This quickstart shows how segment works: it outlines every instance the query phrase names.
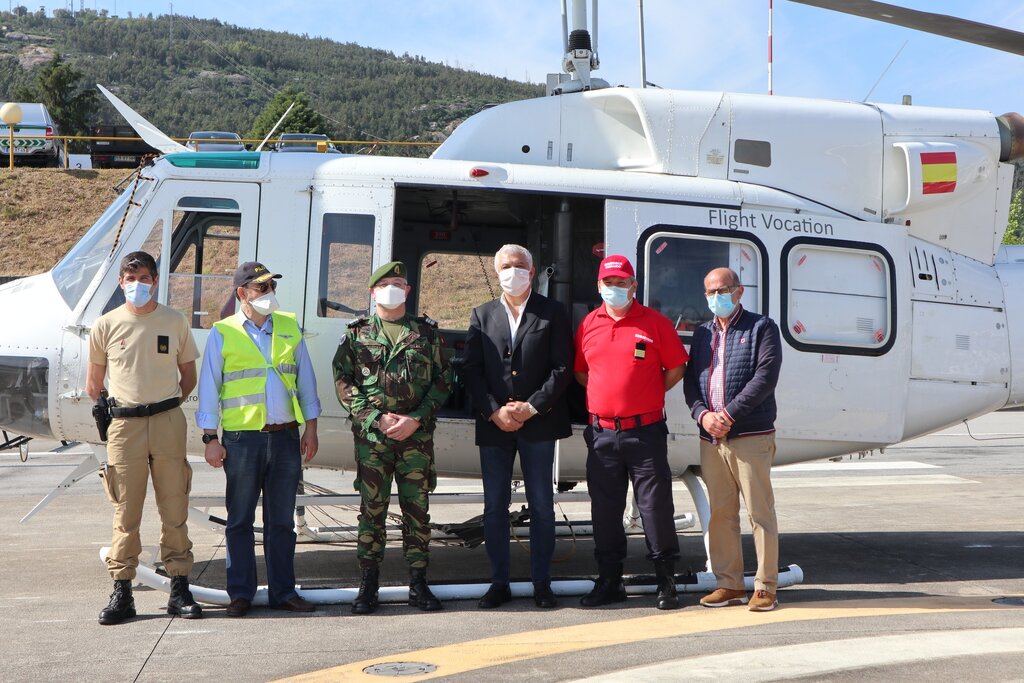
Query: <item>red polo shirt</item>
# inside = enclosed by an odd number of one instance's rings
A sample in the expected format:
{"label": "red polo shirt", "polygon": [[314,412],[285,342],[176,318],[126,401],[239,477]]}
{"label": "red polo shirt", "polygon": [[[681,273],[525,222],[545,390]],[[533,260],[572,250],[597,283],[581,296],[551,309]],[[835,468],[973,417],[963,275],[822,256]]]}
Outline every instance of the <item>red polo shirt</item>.
{"label": "red polo shirt", "polygon": [[663,371],[676,368],[688,361],[688,355],[671,321],[660,313],[634,300],[625,317],[617,322],[609,316],[603,304],[588,315],[579,326],[576,336],[575,372],[589,373],[586,390],[588,411],[601,417],[627,417],[664,410],[665,390]]}

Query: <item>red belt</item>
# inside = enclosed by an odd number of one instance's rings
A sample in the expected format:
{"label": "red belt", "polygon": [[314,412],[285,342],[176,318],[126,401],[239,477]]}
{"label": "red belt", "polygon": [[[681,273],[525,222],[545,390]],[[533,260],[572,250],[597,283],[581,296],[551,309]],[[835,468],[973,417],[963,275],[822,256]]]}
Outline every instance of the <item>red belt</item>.
{"label": "red belt", "polygon": [[663,410],[633,416],[623,417],[602,417],[591,414],[591,424],[606,429],[611,429],[620,430],[637,428],[656,423],[665,419]]}
{"label": "red belt", "polygon": [[259,431],[263,432],[276,432],[299,427],[297,421],[291,421],[293,422],[278,424],[267,424]]}

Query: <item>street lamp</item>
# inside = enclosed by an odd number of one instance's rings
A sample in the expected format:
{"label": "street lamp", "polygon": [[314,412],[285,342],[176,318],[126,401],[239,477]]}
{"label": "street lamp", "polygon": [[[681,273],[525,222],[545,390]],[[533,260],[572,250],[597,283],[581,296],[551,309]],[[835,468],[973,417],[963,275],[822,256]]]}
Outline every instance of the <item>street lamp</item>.
{"label": "street lamp", "polygon": [[9,102],[0,107],[0,119],[9,129],[9,168],[14,169],[14,129],[16,125],[22,121],[23,114],[22,110],[18,104],[13,102]]}

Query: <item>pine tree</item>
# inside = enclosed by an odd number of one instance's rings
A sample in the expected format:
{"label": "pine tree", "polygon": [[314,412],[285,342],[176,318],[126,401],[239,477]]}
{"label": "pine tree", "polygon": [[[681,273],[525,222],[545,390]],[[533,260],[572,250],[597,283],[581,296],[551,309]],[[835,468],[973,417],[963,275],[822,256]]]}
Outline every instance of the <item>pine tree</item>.
{"label": "pine tree", "polygon": [[95,92],[90,89],[83,89],[80,83],[84,75],[66,62],[57,54],[51,62],[42,67],[36,77],[34,85],[16,89],[16,98],[26,101],[39,102],[45,105],[57,124],[62,134],[71,135],[82,135],[87,133],[89,123],[97,106],[97,97]]}
{"label": "pine tree", "polygon": [[247,136],[250,139],[262,139],[266,136],[292,103],[295,105],[275,133],[275,137],[287,132],[324,134],[331,138],[334,132],[328,121],[311,107],[308,96],[288,85],[276,94],[255,120],[252,129]]}

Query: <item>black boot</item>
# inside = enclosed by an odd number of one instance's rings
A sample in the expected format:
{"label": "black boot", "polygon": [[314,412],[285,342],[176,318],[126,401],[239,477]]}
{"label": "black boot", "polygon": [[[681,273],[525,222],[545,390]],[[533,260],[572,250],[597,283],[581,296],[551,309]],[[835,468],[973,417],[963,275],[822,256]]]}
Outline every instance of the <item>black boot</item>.
{"label": "black boot", "polygon": [[115,580],[109,604],[99,613],[99,624],[104,625],[111,625],[118,624],[129,618],[136,617],[135,603],[132,595],[131,580]]}
{"label": "black boot", "polygon": [[426,568],[410,568],[409,605],[418,607],[421,611],[437,611],[442,609],[442,603],[433,595],[428,586],[426,580]]}
{"label": "black boot", "polygon": [[176,576],[171,578],[171,591],[167,606],[167,614],[180,616],[186,619],[196,619],[202,617],[202,609],[195,601],[190,591],[188,576]]}
{"label": "black boot", "polygon": [[585,607],[595,607],[627,600],[622,576],[623,568],[621,563],[601,565],[599,569],[599,575],[591,592],[581,598],[580,604]]}
{"label": "black boot", "polygon": [[376,567],[368,568],[363,567],[362,572],[361,582],[357,598],[353,601],[351,610],[352,614],[362,615],[371,614],[377,610],[379,603],[378,597],[379,585],[379,568]]}
{"label": "black boot", "polygon": [[655,570],[658,582],[657,587],[657,598],[656,605],[657,609],[664,610],[677,609],[680,605],[675,580],[675,563],[671,560],[659,560],[655,562]]}

